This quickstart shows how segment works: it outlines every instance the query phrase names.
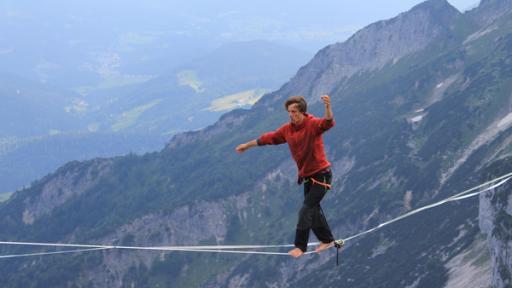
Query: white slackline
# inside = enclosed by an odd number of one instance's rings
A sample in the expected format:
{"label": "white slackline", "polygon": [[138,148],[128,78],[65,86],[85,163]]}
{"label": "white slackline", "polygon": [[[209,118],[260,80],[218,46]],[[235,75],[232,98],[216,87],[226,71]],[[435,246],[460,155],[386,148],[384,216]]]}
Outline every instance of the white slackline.
{"label": "white slackline", "polygon": [[[148,246],[150,247],[134,246],[100,245],[82,244],[54,243],[30,242],[6,241],[0,241],[0,245],[44,246],[45,247],[73,247],[82,249],[62,251],[34,253],[28,254],[6,255],[0,255],[0,259],[7,258],[47,255],[82,252],[101,250],[114,249],[137,250],[162,251],[172,252],[171,251],[194,252],[227,253],[248,254],[271,255],[284,255],[289,256],[289,254],[284,252],[251,251],[247,249],[258,249],[283,248],[296,247],[292,244],[276,245],[221,245],[183,246]],[[390,224],[413,215],[420,212],[439,206],[448,202],[457,201],[478,195],[502,185],[512,178],[512,173],[507,174],[484,183],[442,200],[438,202],[421,207],[399,216],[372,228],[349,237],[338,240],[348,241],[372,232]],[[501,181],[483,190],[471,193],[470,192],[474,191],[497,181]],[[307,246],[314,246],[319,244],[319,242],[312,242]],[[310,251],[304,254],[310,254],[315,252]]]}
{"label": "white slackline", "polygon": [[48,255],[61,254],[72,253],[85,252],[103,250],[110,249],[108,248],[90,248],[88,249],[83,249],[67,250],[63,251],[47,252],[36,253],[24,254],[3,255],[0,255],[0,259],[11,258],[15,258],[33,256],[41,256]]}

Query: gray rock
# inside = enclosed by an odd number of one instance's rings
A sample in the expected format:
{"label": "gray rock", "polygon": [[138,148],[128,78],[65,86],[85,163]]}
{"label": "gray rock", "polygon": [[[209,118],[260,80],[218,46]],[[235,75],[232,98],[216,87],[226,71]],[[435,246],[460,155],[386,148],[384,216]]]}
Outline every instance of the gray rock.
{"label": "gray rock", "polygon": [[430,0],[416,6],[392,19],[374,23],[362,29],[356,33],[345,42],[333,44],[319,51],[307,65],[301,68],[295,76],[277,94],[282,97],[273,97],[274,100],[279,100],[290,95],[301,95],[316,101],[320,95],[329,93],[345,80],[352,76],[365,71],[371,71],[379,69],[386,65],[395,63],[406,55],[422,50],[438,38],[449,36],[457,18],[461,16],[460,12],[444,0]]}
{"label": "gray rock", "polygon": [[512,286],[512,235],[510,231],[499,222],[504,221],[512,221],[512,200],[511,185],[510,184],[497,188],[493,191],[480,195],[480,207],[479,211],[480,223],[480,229],[487,235],[487,239],[492,261],[492,287],[502,288]]}

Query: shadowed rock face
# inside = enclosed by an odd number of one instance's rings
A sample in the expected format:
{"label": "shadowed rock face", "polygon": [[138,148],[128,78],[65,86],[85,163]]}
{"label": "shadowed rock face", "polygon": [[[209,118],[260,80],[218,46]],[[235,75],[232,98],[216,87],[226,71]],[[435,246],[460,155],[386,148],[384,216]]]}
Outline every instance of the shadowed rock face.
{"label": "shadowed rock face", "polygon": [[94,160],[83,172],[81,167],[73,167],[73,165],[68,165],[69,168],[62,174],[58,174],[53,177],[48,177],[37,194],[24,200],[25,207],[23,213],[23,222],[26,224],[33,224],[38,218],[51,213],[53,209],[63,204],[73,197],[78,197],[89,189],[93,187],[110,171],[111,167],[112,161],[108,160]]}
{"label": "shadowed rock face", "polygon": [[509,182],[504,187],[500,187],[489,193],[480,195],[480,208],[479,212],[480,220],[480,229],[486,234],[488,247],[486,248],[490,251],[492,262],[492,287],[510,287],[512,284],[512,256],[510,252],[512,249],[512,234],[510,227],[512,220],[512,186]]}
{"label": "shadowed rock face", "polygon": [[497,19],[511,12],[512,6],[512,1],[508,0],[481,0],[479,7],[472,10],[466,13],[481,25],[486,26],[491,24]]}

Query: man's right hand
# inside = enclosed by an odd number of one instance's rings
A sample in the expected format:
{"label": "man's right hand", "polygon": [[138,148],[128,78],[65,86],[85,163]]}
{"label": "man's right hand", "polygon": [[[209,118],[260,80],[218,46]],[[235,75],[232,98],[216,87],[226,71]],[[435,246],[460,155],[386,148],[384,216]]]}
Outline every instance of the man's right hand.
{"label": "man's right hand", "polygon": [[243,153],[244,152],[250,148],[257,146],[257,140],[253,140],[246,143],[238,145],[235,150],[239,153]]}
{"label": "man's right hand", "polygon": [[248,148],[249,149],[248,145],[245,143],[243,144],[241,144],[237,146],[235,150],[237,151],[235,152],[241,153],[245,152]]}

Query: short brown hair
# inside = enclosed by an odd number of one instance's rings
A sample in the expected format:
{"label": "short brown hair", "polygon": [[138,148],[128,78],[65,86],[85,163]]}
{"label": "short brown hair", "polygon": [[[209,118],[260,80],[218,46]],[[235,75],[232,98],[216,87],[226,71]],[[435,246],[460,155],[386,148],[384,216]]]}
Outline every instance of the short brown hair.
{"label": "short brown hair", "polygon": [[305,113],[307,112],[307,104],[305,98],[302,96],[292,96],[288,98],[285,103],[285,108],[288,112],[288,107],[293,104],[298,104],[298,108],[300,112]]}

